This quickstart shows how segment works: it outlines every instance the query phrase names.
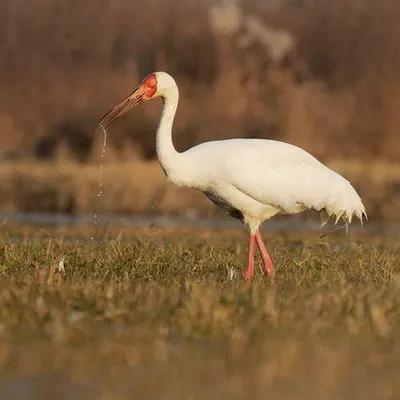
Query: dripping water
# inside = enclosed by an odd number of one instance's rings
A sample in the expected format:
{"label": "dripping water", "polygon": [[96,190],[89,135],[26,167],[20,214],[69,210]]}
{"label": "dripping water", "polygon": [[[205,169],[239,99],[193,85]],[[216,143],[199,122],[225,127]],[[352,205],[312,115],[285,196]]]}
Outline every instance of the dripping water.
{"label": "dripping water", "polygon": [[[106,149],[107,139],[107,133],[106,129],[102,126],[100,124],[100,127],[103,133],[103,140],[100,157],[100,168],[99,179],[96,197],[95,204],[95,209],[93,218],[94,220],[95,227],[97,227],[98,223],[98,210],[100,199],[103,193],[104,185],[104,181],[103,177],[104,167]],[[91,239],[94,239],[93,235]]]}

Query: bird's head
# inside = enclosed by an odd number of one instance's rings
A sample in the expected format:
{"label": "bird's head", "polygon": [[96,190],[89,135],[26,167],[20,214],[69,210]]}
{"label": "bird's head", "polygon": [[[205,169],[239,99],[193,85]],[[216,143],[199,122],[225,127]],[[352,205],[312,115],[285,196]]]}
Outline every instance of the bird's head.
{"label": "bird's head", "polygon": [[106,128],[116,120],[141,102],[159,97],[166,97],[171,90],[176,90],[176,84],[173,78],[168,74],[164,72],[156,72],[147,76],[133,92],[122,101],[113,107],[107,113],[100,121],[100,125],[102,128]]}

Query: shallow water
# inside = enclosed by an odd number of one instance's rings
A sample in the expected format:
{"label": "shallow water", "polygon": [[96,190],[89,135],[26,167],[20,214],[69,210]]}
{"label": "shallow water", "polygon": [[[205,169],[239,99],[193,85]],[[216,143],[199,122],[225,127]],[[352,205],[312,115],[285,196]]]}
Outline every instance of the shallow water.
{"label": "shallow water", "polygon": [[[242,225],[239,221],[228,217],[216,218],[191,218],[180,216],[157,215],[151,216],[141,216],[135,215],[131,216],[113,215],[106,216],[97,214],[95,219],[91,216],[76,216],[65,214],[21,213],[12,213],[10,214],[0,214],[0,222],[5,223],[51,226],[65,226],[84,225],[89,226],[94,225],[130,227],[154,227],[161,228],[188,227],[208,229],[223,229],[240,228]],[[328,224],[321,228],[319,221],[313,220],[309,220],[299,219],[292,216],[271,220],[263,224],[262,230],[269,231],[294,232],[311,232],[330,233],[337,231],[343,231],[345,234],[345,226]],[[393,223],[375,222],[371,221],[361,226],[357,222],[350,226],[348,231],[357,233],[372,234],[400,235],[400,224]]]}
{"label": "shallow water", "polygon": [[0,380],[0,398],[3,399],[25,400],[36,399],[56,398],[65,400],[74,399],[92,399],[101,398],[101,394],[94,388],[89,386],[81,385],[71,382],[67,374],[55,373],[44,373],[30,377],[24,377],[13,379],[6,379]]}

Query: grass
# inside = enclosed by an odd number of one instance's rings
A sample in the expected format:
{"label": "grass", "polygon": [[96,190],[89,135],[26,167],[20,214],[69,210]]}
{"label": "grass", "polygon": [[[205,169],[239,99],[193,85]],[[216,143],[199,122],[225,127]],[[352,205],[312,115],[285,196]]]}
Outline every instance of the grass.
{"label": "grass", "polygon": [[[276,283],[272,286],[259,270],[253,285],[246,285],[242,279],[247,241],[243,232],[186,230],[162,231],[148,229],[110,233],[91,241],[89,230],[43,230],[29,227],[3,230],[0,243],[0,393],[16,398],[17,390],[30,388],[37,398],[118,399],[138,398],[189,399],[252,399],[279,398],[292,399],[397,398],[400,393],[400,384],[397,377],[400,366],[400,349],[397,339],[400,332],[400,241],[395,238],[363,237],[334,235],[322,238],[298,234],[287,236],[267,232],[264,237],[276,265]],[[59,272],[56,267],[64,254],[65,273]]]}

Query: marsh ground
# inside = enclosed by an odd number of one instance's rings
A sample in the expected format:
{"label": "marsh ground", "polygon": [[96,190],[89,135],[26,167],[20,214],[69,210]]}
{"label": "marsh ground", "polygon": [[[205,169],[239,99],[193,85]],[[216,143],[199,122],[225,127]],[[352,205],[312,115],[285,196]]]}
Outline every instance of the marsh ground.
{"label": "marsh ground", "polygon": [[[400,242],[397,238],[337,234],[325,236],[265,232],[264,236],[276,264],[277,278],[274,286],[258,272],[252,286],[242,281],[247,241],[245,232],[187,229],[161,230],[149,229],[113,231],[92,240],[90,230],[25,227],[9,228],[4,226],[0,241],[0,397],[17,399],[129,399],[133,398],[150,399],[317,399],[394,399],[400,396],[398,373],[400,366]],[[56,270],[63,255],[65,272]]]}

